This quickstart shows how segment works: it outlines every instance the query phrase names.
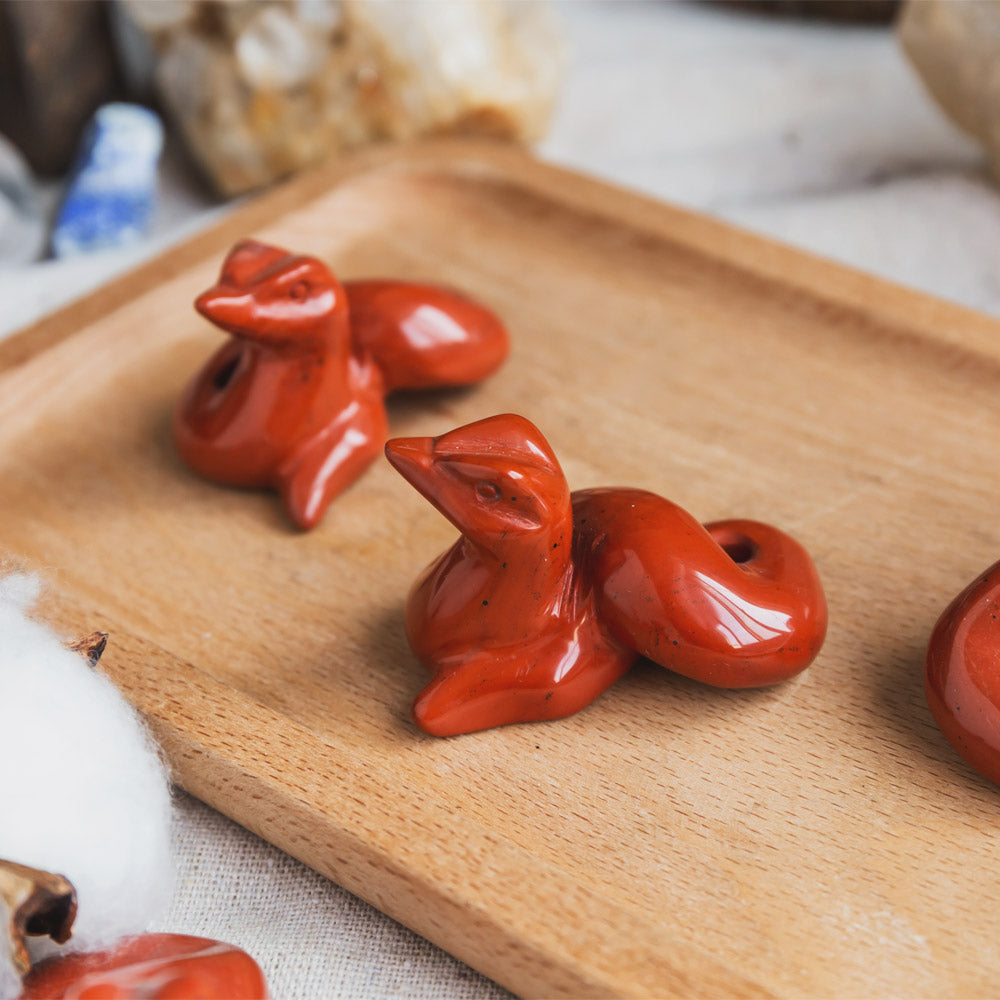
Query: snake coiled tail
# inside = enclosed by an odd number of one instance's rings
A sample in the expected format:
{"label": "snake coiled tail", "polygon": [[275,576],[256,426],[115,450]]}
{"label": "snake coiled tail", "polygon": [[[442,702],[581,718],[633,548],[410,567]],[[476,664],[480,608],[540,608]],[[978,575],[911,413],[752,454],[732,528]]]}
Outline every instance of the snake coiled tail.
{"label": "snake coiled tail", "polygon": [[676,504],[646,491],[616,488],[579,491],[573,495],[577,556],[593,575],[599,618],[615,638],[646,657],[678,673],[715,686],[737,688],[765,686],[783,681],[803,670],[817,655],[826,633],[827,611],[823,590],[811,558],[799,543],[770,524],[748,520],[721,520],[704,526]]}

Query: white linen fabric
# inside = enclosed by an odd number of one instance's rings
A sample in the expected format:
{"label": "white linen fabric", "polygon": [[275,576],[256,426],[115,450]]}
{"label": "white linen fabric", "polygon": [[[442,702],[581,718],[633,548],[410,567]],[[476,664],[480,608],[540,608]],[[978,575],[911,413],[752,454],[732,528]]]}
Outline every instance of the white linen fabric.
{"label": "white linen fabric", "polygon": [[510,994],[420,937],[192,797],[179,793],[176,800],[178,837],[178,870],[174,902],[158,923],[159,929],[216,938],[242,947],[261,964],[274,1000],[297,998],[312,1000],[385,997],[400,1000],[493,1000]]}

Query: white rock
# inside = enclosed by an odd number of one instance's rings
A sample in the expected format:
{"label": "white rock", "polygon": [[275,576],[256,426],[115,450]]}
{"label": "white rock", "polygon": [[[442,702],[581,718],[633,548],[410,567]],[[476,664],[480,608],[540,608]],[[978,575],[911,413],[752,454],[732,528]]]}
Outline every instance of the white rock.
{"label": "white rock", "polygon": [[278,7],[266,7],[259,12],[237,37],[235,45],[236,60],[242,79],[251,87],[266,91],[288,89],[302,85],[320,69],[325,57],[325,44],[313,31],[309,23],[295,18],[290,12]]}
{"label": "white rock", "polygon": [[920,74],[929,91],[948,115],[985,147],[995,174],[1000,178],[1000,0],[979,0],[960,2],[953,0],[909,0],[902,10],[898,24],[898,34],[904,50]]}
{"label": "white rock", "polygon": [[543,4],[530,0],[259,0],[218,5],[215,18],[150,20],[143,0],[123,0],[121,11],[145,36],[156,59],[155,80],[164,105],[177,121],[191,151],[220,192],[234,194],[257,187],[334,152],[377,140],[411,138],[430,133],[475,133],[528,142],[540,139],[546,129],[565,63],[561,37]]}

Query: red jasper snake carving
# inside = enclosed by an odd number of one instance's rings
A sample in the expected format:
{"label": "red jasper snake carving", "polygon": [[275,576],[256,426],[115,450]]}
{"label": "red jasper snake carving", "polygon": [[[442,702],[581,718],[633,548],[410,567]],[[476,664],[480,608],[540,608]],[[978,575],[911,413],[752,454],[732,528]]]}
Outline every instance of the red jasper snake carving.
{"label": "red jasper snake carving", "polygon": [[237,244],[225,259],[217,284],[197,297],[197,311],[231,335],[191,382],[174,412],[174,436],[180,456],[203,477],[233,486],[278,489],[292,522],[303,530],[319,522],[329,503],[379,455],[387,435],[386,394],[398,390],[465,385],[486,377],[503,361],[508,349],[507,331],[493,313],[458,293],[438,286],[396,281],[338,281],[322,261],[249,240]]}
{"label": "red jasper snake carving", "polygon": [[505,414],[478,421],[435,438],[397,438],[385,448],[391,464],[462,532],[459,541],[426,569],[409,592],[405,630],[414,653],[435,676],[414,702],[414,719],[428,733],[445,736],[516,722],[564,717],[581,709],[614,683],[640,656],[710,685],[738,688],[775,684],[800,672],[816,657],[825,635],[828,611],[813,562],[801,545],[775,527],[751,520],[726,520],[704,526],[677,505],[648,491],[623,488],[586,489],[571,494],[555,454],[537,428],[521,416]]}
{"label": "red jasper snake carving", "polygon": [[941,615],[932,633],[925,660],[925,694],[935,722],[958,753],[978,772],[995,783],[1000,784],[1000,565],[999,561],[988,568],[958,594]]}
{"label": "red jasper snake carving", "polygon": [[105,950],[86,953],[70,953],[48,959],[35,966],[26,978],[19,1000],[126,1000],[176,1000],[180,998],[198,998],[202,1000],[267,1000],[268,992],[262,971],[249,954],[234,946],[207,939],[180,934],[152,933],[125,938]]}

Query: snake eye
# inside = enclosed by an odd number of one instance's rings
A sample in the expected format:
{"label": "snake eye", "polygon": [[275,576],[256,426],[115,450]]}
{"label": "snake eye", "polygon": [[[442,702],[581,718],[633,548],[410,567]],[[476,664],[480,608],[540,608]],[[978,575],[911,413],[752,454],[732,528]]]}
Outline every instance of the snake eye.
{"label": "snake eye", "polygon": [[501,496],[501,489],[495,482],[484,480],[477,483],[476,490],[478,496],[487,502],[493,503],[499,500]]}
{"label": "snake eye", "polygon": [[288,295],[295,301],[303,301],[307,298],[309,290],[308,284],[302,280],[293,284]]}

